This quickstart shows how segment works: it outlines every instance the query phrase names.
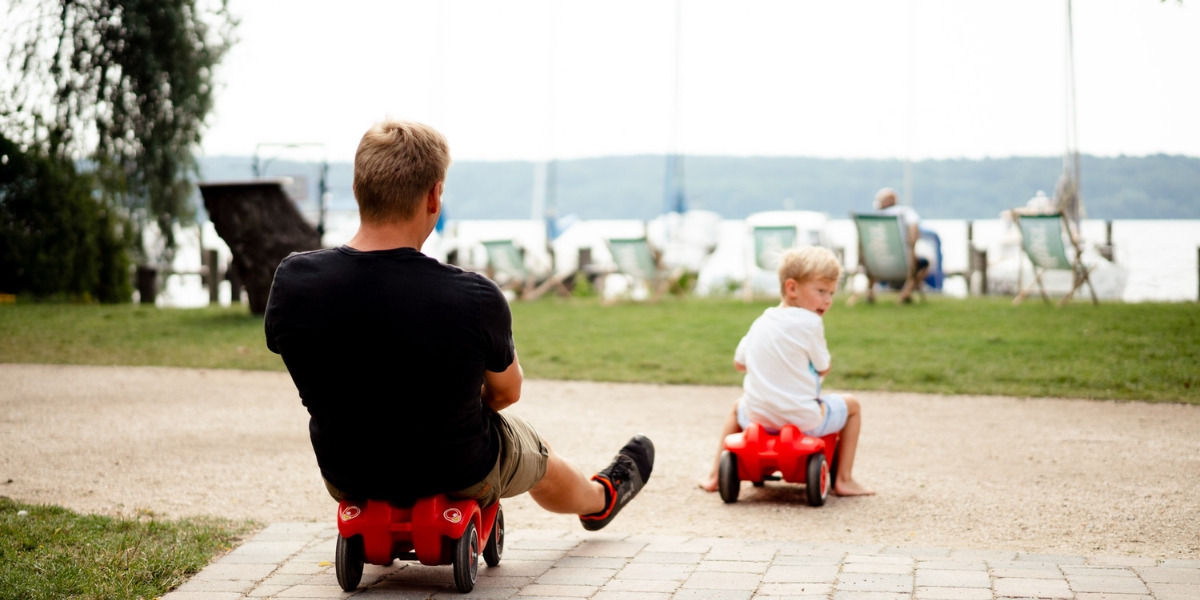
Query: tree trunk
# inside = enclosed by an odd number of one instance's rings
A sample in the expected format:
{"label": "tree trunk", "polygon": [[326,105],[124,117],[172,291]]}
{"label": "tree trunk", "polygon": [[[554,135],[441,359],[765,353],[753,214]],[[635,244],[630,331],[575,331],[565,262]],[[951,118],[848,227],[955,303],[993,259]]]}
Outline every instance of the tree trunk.
{"label": "tree trunk", "polygon": [[199,185],[209,217],[217,232],[230,248],[234,265],[243,282],[249,298],[250,309],[253,314],[264,314],[275,271],[280,262],[292,252],[320,249],[320,237],[316,230],[305,221],[291,200],[285,193],[279,180],[251,180],[235,182],[203,183]]}

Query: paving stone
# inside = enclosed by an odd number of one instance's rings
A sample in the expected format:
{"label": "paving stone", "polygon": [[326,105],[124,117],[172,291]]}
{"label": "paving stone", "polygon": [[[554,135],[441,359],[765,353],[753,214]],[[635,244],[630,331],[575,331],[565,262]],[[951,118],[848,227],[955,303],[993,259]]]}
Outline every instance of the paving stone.
{"label": "paving stone", "polygon": [[[1150,567],[1159,565],[1157,559],[1147,557],[1125,556],[1096,556],[1087,558],[1087,565],[1106,566],[1146,566]],[[1198,566],[1200,566],[1200,561],[1196,561]]]}
{"label": "paving stone", "polygon": [[632,563],[617,572],[616,579],[659,580],[673,580],[682,581],[687,579],[695,569],[695,565],[663,564],[644,563],[640,564]]}
{"label": "paving stone", "polygon": [[748,573],[764,573],[771,563],[764,561],[702,561],[697,565],[696,572],[725,572]]}
{"label": "paving stone", "polygon": [[596,568],[600,568],[621,569],[629,563],[629,559],[623,558],[599,557],[580,557],[566,556],[555,562],[551,561],[554,566],[561,567]]}
{"label": "paving stone", "polygon": [[1026,569],[1004,568],[992,568],[991,575],[995,577],[1031,579],[1063,579],[1064,577],[1061,571],[1057,569]]}
{"label": "paving stone", "polygon": [[506,531],[506,541],[512,541],[536,539],[561,539],[567,531],[557,530],[529,529],[521,528]]}
{"label": "paving stone", "polygon": [[505,547],[506,553],[509,549],[518,550],[553,550],[568,551],[581,544],[580,542],[572,540],[552,539],[541,539],[533,538],[531,539],[506,540]]}
{"label": "paving stone", "polygon": [[1200,598],[1200,585],[1194,584],[1178,583],[1146,582],[1154,596],[1159,600],[1195,600]]}
{"label": "paving stone", "polygon": [[252,539],[229,553],[229,556],[238,555],[243,556],[252,555],[256,556],[261,555],[276,555],[283,554],[289,556],[298,552],[304,548],[306,544],[299,541],[290,541],[262,542]]}
{"label": "paving stone", "polygon": [[738,538],[706,537],[698,537],[692,539],[690,543],[707,544],[713,548],[722,547],[746,546],[748,541]]}
{"label": "paving stone", "polygon": [[766,595],[759,593],[753,597],[757,599],[768,600],[827,600],[828,596],[823,594],[819,595],[811,595],[807,594],[795,595]]}
{"label": "paving stone", "polygon": [[569,556],[602,557],[617,557],[632,558],[646,545],[642,543],[632,542],[590,541],[585,541],[569,552]]}
{"label": "paving stone", "polygon": [[991,561],[995,560],[1002,561],[1012,561],[1016,559],[1018,553],[1007,551],[983,550],[952,550],[950,554],[950,558],[975,558],[987,561]]}
{"label": "paving stone", "polygon": [[898,564],[865,562],[858,563],[846,563],[843,567],[842,572],[847,573],[877,573],[910,574],[914,571],[911,564]]}
{"label": "paving stone", "polygon": [[161,598],[164,600],[239,600],[244,596],[240,593],[232,592],[186,592],[176,591],[167,594]]}
{"label": "paving stone", "polygon": [[697,589],[696,589],[681,589],[672,596],[673,600],[750,600],[753,594],[750,590]]}
{"label": "paving stone", "polygon": [[633,542],[639,542],[651,545],[676,545],[686,543],[694,538],[688,536],[681,536],[650,534],[638,534],[627,537],[626,541]]}
{"label": "paving stone", "polygon": [[1137,594],[1146,594],[1150,592],[1139,578],[1126,576],[1097,576],[1084,575],[1080,576],[1068,576],[1069,587],[1076,592],[1103,592]]}
{"label": "paving stone", "polygon": [[[327,572],[310,576],[302,585],[331,586],[337,586],[339,585],[336,578],[336,573],[332,568]],[[362,581],[360,585],[367,586],[374,582]]]}
{"label": "paving stone", "polygon": [[592,597],[592,600],[670,600],[672,594],[668,593],[618,591],[600,590],[596,595]]}
{"label": "paving stone", "polygon": [[917,586],[915,596],[916,600],[992,600],[992,593],[990,587],[986,588],[937,587],[927,587]]}
{"label": "paving stone", "polygon": [[843,561],[847,564],[856,563],[889,564],[907,565],[911,567],[914,563],[914,559],[910,557],[900,556],[866,555],[856,554],[848,554]]}
{"label": "paving stone", "polygon": [[490,577],[478,577],[475,587],[519,588],[530,584],[534,581],[534,577],[512,576],[494,576]]}
{"label": "paving stone", "polygon": [[911,600],[912,593],[885,592],[863,591],[838,591],[833,596],[834,600]]}
{"label": "paving stone", "polygon": [[839,562],[847,554],[847,550],[823,545],[814,545],[807,547],[793,547],[785,546],[781,547],[777,554],[777,560],[783,557],[819,557],[836,558]]}
{"label": "paving stone", "polygon": [[321,566],[320,562],[310,562],[294,560],[290,560],[282,564],[279,568],[277,572],[281,574],[312,574],[317,573],[325,569],[330,568],[330,565]]}
{"label": "paving stone", "polygon": [[277,598],[318,598],[322,599],[347,598],[351,596],[355,592],[343,592],[339,586],[321,586],[299,585],[287,589],[274,596]]}
{"label": "paving stone", "polygon": [[784,555],[780,554],[774,560],[772,565],[781,566],[810,566],[831,565],[836,566],[841,564],[841,556],[835,556],[792,555]]}
{"label": "paving stone", "polygon": [[1062,579],[1002,578],[993,581],[993,588],[997,595],[1015,597],[1046,598],[1073,598],[1073,593],[1069,588],[1066,581]]}
{"label": "paving stone", "polygon": [[192,579],[187,581],[177,588],[179,591],[190,592],[233,592],[244,594],[256,587],[256,582],[243,580],[204,580]]}
{"label": "paving stone", "polygon": [[835,589],[849,591],[867,591],[912,593],[913,588],[913,575],[885,574],[843,573],[838,579]]}
{"label": "paving stone", "polygon": [[922,570],[917,571],[915,584],[919,587],[944,587],[967,588],[991,588],[991,579],[986,571]]}
{"label": "paving stone", "polygon": [[758,588],[757,596],[789,596],[812,595],[818,594],[825,595],[831,592],[833,587],[832,583],[814,582],[790,582],[786,583],[764,583]]}
{"label": "paving stone", "polygon": [[[520,591],[519,588],[483,587],[476,586],[469,595],[472,600],[504,600],[516,595]],[[440,591],[431,597],[437,600],[461,600],[464,596],[456,589],[452,590]]]}
{"label": "paving stone", "polygon": [[424,600],[447,591],[451,588],[441,587],[417,586],[399,586],[382,584],[360,592],[353,596],[357,600]]}
{"label": "paving stone", "polygon": [[535,580],[537,584],[552,585],[602,586],[617,573],[617,569],[575,568],[568,567],[564,568],[555,567],[550,569]]}
{"label": "paving stone", "polygon": [[686,564],[695,564],[700,562],[704,553],[672,553],[652,552],[642,551],[633,558],[633,562],[638,563]]}
{"label": "paving stone", "polygon": [[619,591],[642,592],[672,593],[678,589],[681,584],[681,581],[649,580],[631,580],[613,579],[607,583],[602,587],[602,591]]}
{"label": "paving stone", "polygon": [[502,560],[499,564],[493,567],[486,567],[479,569],[479,577],[494,577],[501,576],[505,577],[520,576],[538,577],[557,564],[553,561],[533,561],[511,560]]}
{"label": "paving stone", "polygon": [[838,576],[839,568],[835,565],[787,566],[775,565],[769,568],[763,578],[763,583],[826,583],[831,584],[835,582]]}
{"label": "paving stone", "polygon": [[710,561],[770,561],[780,549],[774,546],[744,546],[742,547],[714,547],[703,559]]}
{"label": "paving stone", "polygon": [[413,584],[425,584],[448,585],[453,583],[453,572],[451,566],[427,566],[420,564],[409,564],[404,568],[398,570],[387,578],[389,582]]}
{"label": "paving stone", "polygon": [[584,541],[609,542],[621,542],[626,540],[630,535],[626,533],[621,533],[608,531],[604,532],[594,532],[574,530],[563,535],[562,539]]}
{"label": "paving stone", "polygon": [[1068,578],[1081,575],[1090,576],[1129,577],[1137,577],[1137,575],[1132,569],[1108,566],[1074,565],[1064,565],[1059,568]]}
{"label": "paving stone", "polygon": [[763,575],[747,573],[717,573],[707,572],[705,573],[695,573],[688,577],[682,586],[685,590],[689,588],[696,589],[753,590],[757,589]]}
{"label": "paving stone", "polygon": [[261,585],[250,592],[245,596],[254,598],[261,597],[269,597],[274,596],[286,589],[287,589],[287,586],[267,585]]}
{"label": "paving stone", "polygon": [[546,560],[555,561],[563,558],[566,554],[566,550],[528,550],[509,548],[507,542],[503,557],[504,561],[511,560]]}
{"label": "paving stone", "polygon": [[961,560],[949,560],[940,560],[920,561],[917,565],[917,570],[944,570],[967,571],[982,571],[986,572],[988,569],[987,565],[982,561],[965,559]]}
{"label": "paving stone", "polygon": [[[642,552],[669,553],[685,553],[706,554],[712,549],[711,545],[690,541],[682,543],[649,543],[643,548]],[[632,538],[628,541],[638,541]]]}
{"label": "paving stone", "polygon": [[951,550],[943,548],[928,548],[914,547],[892,546],[883,548],[880,553],[884,555],[899,555],[913,557],[925,557],[929,558],[940,557],[948,557]]}
{"label": "paving stone", "polygon": [[1147,582],[1187,584],[1200,584],[1200,570],[1194,569],[1175,568],[1167,567],[1139,567],[1134,570]]}
{"label": "paving stone", "polygon": [[242,580],[259,581],[271,574],[279,566],[274,563],[218,563],[207,566],[191,580]]}
{"label": "paving stone", "polygon": [[597,592],[600,586],[578,585],[545,585],[536,583],[523,587],[518,595],[521,596],[548,596],[570,598],[586,598]]}
{"label": "paving stone", "polygon": [[1076,564],[1080,565],[1085,564],[1086,560],[1083,556],[1054,554],[1024,553],[1020,553],[1016,561],[1022,561],[1048,563],[1059,565],[1070,564]]}
{"label": "paving stone", "polygon": [[1148,595],[1126,594],[1096,593],[1085,592],[1076,594],[1076,600],[1155,600],[1152,596]]}
{"label": "paving stone", "polygon": [[1168,559],[1161,562],[1159,566],[1169,568],[1200,568],[1200,560],[1186,559]]}
{"label": "paving stone", "polygon": [[290,552],[278,552],[274,553],[242,554],[227,554],[216,562],[222,564],[271,563],[279,564],[289,559],[294,554]]}
{"label": "paving stone", "polygon": [[260,585],[274,585],[288,587],[300,584],[308,579],[308,575],[300,574],[274,574],[261,582]]}

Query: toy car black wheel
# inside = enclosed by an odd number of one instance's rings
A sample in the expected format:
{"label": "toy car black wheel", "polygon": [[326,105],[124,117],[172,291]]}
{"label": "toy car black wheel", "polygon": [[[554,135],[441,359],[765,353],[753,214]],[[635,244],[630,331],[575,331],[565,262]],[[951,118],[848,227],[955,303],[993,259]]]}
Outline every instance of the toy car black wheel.
{"label": "toy car black wheel", "polygon": [[365,554],[362,537],[357,535],[347,539],[339,535],[336,543],[335,568],[338,583],[344,591],[349,592],[356,589],[362,577],[365,558]]}
{"label": "toy car black wheel", "polygon": [[454,542],[453,566],[455,585],[459,592],[464,593],[471,592],[476,582],[478,571],[479,547],[479,537],[474,522],[469,522],[461,538]]}
{"label": "toy car black wheel", "polygon": [[483,556],[488,567],[494,567],[498,565],[502,557],[504,545],[504,517],[502,508],[498,508],[493,528],[483,552]]}
{"label": "toy car black wheel", "polygon": [[722,499],[725,503],[733,503],[737,501],[738,496],[740,489],[740,481],[736,456],[731,452],[727,450],[722,452],[719,465],[719,492]]}
{"label": "toy car black wheel", "polygon": [[837,475],[839,464],[840,452],[835,448],[832,459],[830,463],[829,474],[829,478],[831,489],[837,479]]}
{"label": "toy car black wheel", "polygon": [[831,485],[828,464],[822,451],[810,455],[807,466],[806,491],[807,499],[810,506],[818,507],[824,505]]}

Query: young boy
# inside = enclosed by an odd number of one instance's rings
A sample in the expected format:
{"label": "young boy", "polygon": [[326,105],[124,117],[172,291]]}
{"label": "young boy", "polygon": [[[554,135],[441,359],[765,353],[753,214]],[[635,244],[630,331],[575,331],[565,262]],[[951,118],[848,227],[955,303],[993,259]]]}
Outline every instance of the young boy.
{"label": "young boy", "polygon": [[810,246],[790,249],[780,257],[781,305],[767,309],[753,324],[736,349],[733,367],[745,374],[743,396],[736,401],[722,428],[717,457],[710,475],[698,483],[709,492],[718,490],[719,460],[726,436],[742,431],[752,423],[759,423],[769,430],[779,430],[792,423],[807,435],[819,437],[840,431],[839,467],[833,491],[840,496],[871,495],[874,491],[859,484],[851,477],[861,423],[861,405],[852,395],[821,394],[821,379],[830,371],[830,355],[825,341],[822,316],[830,307],[842,270],[835,256],[825,248]]}

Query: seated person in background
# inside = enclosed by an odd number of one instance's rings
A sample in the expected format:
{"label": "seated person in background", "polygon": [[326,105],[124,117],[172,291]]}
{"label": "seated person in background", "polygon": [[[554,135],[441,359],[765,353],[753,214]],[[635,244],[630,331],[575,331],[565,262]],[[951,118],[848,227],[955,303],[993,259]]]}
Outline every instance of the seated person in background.
{"label": "seated person in background", "polygon": [[772,433],[789,424],[795,425],[806,435],[820,437],[840,431],[839,467],[833,491],[841,496],[870,495],[876,493],[853,480],[852,473],[861,424],[861,404],[851,395],[821,394],[821,380],[831,369],[831,358],[825,341],[822,317],[832,306],[832,298],[841,275],[841,267],[835,255],[825,248],[810,246],[788,249],[780,258],[779,275],[782,299],[780,305],[769,308],[756,319],[738,345],[734,357],[734,367],[745,374],[743,396],[736,401],[722,428],[717,457],[710,475],[699,482],[700,487],[710,492],[718,490],[720,457],[726,436],[742,431],[752,423],[758,423]]}
{"label": "seated person in background", "polygon": [[491,280],[425,256],[420,251],[438,221],[450,155],[445,137],[428,126],[400,120],[376,124],[363,136],[355,156],[353,188],[362,221],[357,234],[343,247],[291,254],[277,267],[265,317],[267,348],[281,355],[310,415],[309,432],[322,477],[333,499],[381,499],[408,506],[421,497],[444,493],[478,500],[483,506],[526,492],[547,511],[578,515],[585,529],[602,529],[648,481],[654,460],[654,446],[645,436],[634,436],[619,452],[611,464],[591,477],[555,453],[527,421],[503,410],[520,399],[523,376],[512,337],[510,310],[503,294]]}
{"label": "seated person in background", "polygon": [[[901,229],[905,236],[905,241],[909,249],[909,255],[914,262],[910,264],[910,276],[901,290],[897,302],[911,302],[911,295],[919,283],[926,277],[930,264],[929,260],[916,254],[916,242],[920,238],[919,217],[916,211],[910,207],[897,204],[897,193],[891,188],[883,188],[877,192],[874,205],[879,214],[899,216],[901,224]],[[868,279],[867,302],[874,302],[874,295],[875,281]]]}

